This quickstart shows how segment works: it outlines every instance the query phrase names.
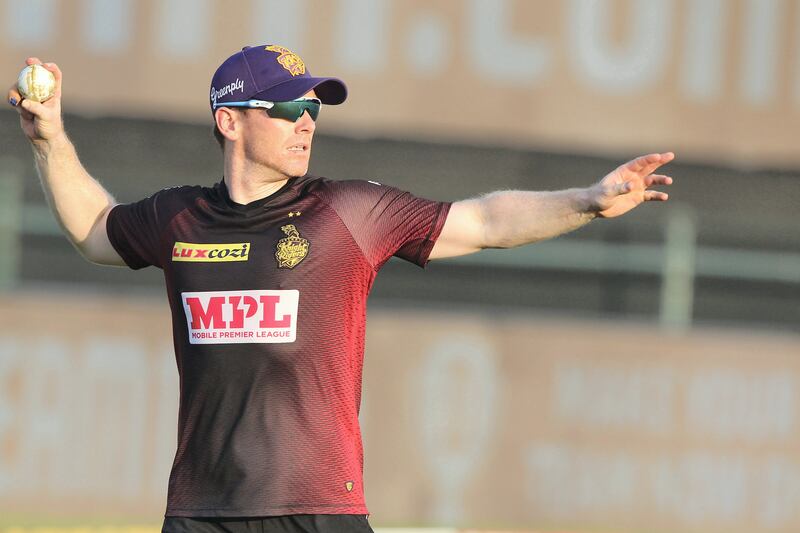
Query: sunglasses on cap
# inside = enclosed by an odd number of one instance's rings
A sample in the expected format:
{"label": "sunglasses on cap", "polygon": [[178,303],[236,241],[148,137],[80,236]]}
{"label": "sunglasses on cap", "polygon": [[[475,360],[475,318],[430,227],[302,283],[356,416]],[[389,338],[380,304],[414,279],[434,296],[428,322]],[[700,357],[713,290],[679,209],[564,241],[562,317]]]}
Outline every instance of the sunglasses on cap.
{"label": "sunglasses on cap", "polygon": [[253,100],[234,102],[224,102],[214,105],[215,109],[221,107],[263,108],[269,117],[274,118],[283,119],[295,122],[307,111],[314,122],[317,119],[321,105],[321,100],[316,98],[299,98],[295,100],[282,102],[273,102],[261,100]]}

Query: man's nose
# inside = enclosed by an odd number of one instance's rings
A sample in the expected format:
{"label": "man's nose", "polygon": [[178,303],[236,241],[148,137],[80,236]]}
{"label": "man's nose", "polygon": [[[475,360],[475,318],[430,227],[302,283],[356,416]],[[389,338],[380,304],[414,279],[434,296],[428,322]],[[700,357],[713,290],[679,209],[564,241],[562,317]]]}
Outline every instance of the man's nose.
{"label": "man's nose", "polygon": [[304,110],[303,114],[301,116],[296,122],[296,131],[313,132],[316,126],[315,121],[311,117],[308,110]]}

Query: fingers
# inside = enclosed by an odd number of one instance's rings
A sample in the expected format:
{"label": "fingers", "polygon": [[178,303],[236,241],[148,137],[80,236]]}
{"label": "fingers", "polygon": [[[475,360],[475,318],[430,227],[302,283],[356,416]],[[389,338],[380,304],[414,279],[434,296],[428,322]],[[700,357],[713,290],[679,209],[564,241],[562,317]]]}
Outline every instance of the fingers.
{"label": "fingers", "polygon": [[665,185],[667,186],[672,184],[674,180],[670,177],[665,175],[648,175],[644,180],[645,186],[648,187],[655,185]]}
{"label": "fingers", "polygon": [[34,115],[41,116],[46,109],[45,105],[42,103],[27,99],[23,99],[17,106],[24,110]]}
{"label": "fingers", "polygon": [[651,173],[661,166],[673,160],[675,156],[673,152],[666,152],[664,153],[653,153],[638,157],[630,161],[623,166],[628,170],[642,175],[646,175]]}
{"label": "fingers", "polygon": [[16,83],[9,88],[7,95],[7,99],[8,103],[12,106],[17,106],[21,102],[22,98],[17,89]]}
{"label": "fingers", "polygon": [[648,188],[652,186],[669,186],[674,182],[672,177],[664,175],[650,175],[640,179],[636,178],[627,180],[614,185],[614,193],[618,195],[625,194],[637,189]]}
{"label": "fingers", "polygon": [[15,90],[16,96],[12,95],[12,91],[9,91],[9,96],[8,101],[10,105],[14,106],[15,110],[21,115],[24,120],[29,121],[33,120],[36,116],[40,116],[40,114],[43,109],[43,104],[22,98]]}
{"label": "fingers", "polygon": [[16,106],[17,111],[25,121],[34,121],[35,117],[32,113],[26,110],[21,106]]}
{"label": "fingers", "polygon": [[669,197],[669,194],[659,191],[645,191],[644,196],[644,201],[667,201]]}
{"label": "fingers", "polygon": [[56,85],[54,95],[55,98],[61,98],[62,74],[60,69],[56,63],[48,62],[43,64],[43,66],[54,74]]}

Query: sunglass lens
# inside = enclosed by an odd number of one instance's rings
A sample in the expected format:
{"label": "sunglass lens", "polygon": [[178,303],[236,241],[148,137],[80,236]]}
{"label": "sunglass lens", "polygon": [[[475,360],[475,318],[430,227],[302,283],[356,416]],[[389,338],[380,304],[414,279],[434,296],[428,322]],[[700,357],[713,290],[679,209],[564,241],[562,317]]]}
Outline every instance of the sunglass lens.
{"label": "sunglass lens", "polygon": [[316,121],[320,110],[320,104],[317,102],[306,102],[306,109],[313,120]]}
{"label": "sunglass lens", "polygon": [[320,103],[313,100],[301,101],[276,102],[272,108],[266,110],[268,115],[273,118],[279,118],[295,122],[302,116],[305,111],[308,111],[312,120],[316,120],[318,116],[320,108]]}

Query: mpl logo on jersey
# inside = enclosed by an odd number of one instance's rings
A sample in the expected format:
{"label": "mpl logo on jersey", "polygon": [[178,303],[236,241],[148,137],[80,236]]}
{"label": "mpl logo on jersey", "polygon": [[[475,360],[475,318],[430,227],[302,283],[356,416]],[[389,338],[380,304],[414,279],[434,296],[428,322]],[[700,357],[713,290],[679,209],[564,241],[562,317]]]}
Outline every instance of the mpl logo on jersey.
{"label": "mpl logo on jersey", "polygon": [[243,243],[207,244],[195,243],[175,242],[172,253],[172,262],[217,262],[248,261],[251,246],[249,242]]}
{"label": "mpl logo on jersey", "polygon": [[299,294],[299,290],[245,290],[233,291],[182,292],[182,300],[188,326],[189,340],[191,344],[267,343],[287,343],[295,341]]}

